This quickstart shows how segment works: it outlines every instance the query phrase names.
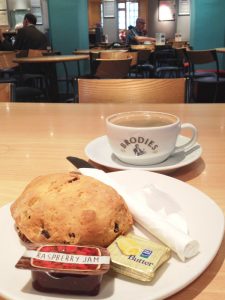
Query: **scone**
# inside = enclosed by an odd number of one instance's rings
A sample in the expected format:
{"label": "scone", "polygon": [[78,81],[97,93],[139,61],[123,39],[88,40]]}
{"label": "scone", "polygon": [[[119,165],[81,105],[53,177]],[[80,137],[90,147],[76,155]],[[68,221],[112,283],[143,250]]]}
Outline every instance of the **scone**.
{"label": "scone", "polygon": [[107,247],[118,236],[125,233],[131,228],[133,221],[132,216],[126,204],[121,196],[111,187],[91,177],[72,172],[66,173],[52,174],[35,178],[25,189],[18,199],[11,205],[11,213],[15,221],[19,234],[32,243],[58,243],[88,245],[97,245]]}

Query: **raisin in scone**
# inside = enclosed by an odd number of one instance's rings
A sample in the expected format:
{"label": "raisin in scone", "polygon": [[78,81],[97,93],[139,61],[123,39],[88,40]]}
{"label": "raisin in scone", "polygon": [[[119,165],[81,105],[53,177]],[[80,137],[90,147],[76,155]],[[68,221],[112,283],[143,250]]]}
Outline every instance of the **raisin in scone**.
{"label": "raisin in scone", "polygon": [[133,221],[127,206],[122,197],[111,187],[91,177],[72,172],[66,173],[52,174],[35,178],[25,189],[18,199],[11,205],[11,213],[14,219],[19,233],[24,239],[34,243],[57,243],[80,244],[92,244],[106,247],[118,236],[125,233],[131,228]]}

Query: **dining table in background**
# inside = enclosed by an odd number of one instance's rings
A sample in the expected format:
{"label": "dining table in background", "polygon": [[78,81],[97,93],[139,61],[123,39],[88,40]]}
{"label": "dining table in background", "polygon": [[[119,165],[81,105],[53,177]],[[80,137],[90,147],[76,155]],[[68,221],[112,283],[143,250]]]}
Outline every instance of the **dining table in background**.
{"label": "dining table in background", "polygon": [[78,49],[73,51],[72,53],[76,55],[95,54],[100,54],[102,52],[128,52],[128,49],[109,49],[97,48],[94,48],[90,49]]}
{"label": "dining table in background", "polygon": [[28,63],[37,64],[46,64],[46,72],[45,74],[49,82],[48,87],[48,92],[49,100],[58,102],[59,100],[59,93],[58,88],[57,73],[55,69],[56,64],[59,63],[63,63],[64,67],[65,75],[65,80],[68,84],[69,79],[68,76],[68,71],[66,65],[67,61],[68,62],[76,61],[77,63],[78,71],[76,75],[78,77],[80,76],[80,72],[79,61],[85,60],[89,60],[89,55],[42,55],[44,56],[34,57],[23,57],[15,58],[13,61],[19,64],[30,64]]}
{"label": "dining table in background", "polygon": [[[189,122],[194,124],[199,130],[198,142],[204,150],[200,158],[187,166],[174,170],[166,175],[186,183],[208,195],[221,209],[225,215],[225,190],[224,186],[225,170],[225,104],[127,104],[95,104],[27,103],[0,103],[0,203],[1,207],[14,200],[18,197],[24,188],[34,177],[50,173],[74,171],[75,167],[65,158],[69,156],[76,156],[88,160],[84,150],[87,144],[94,139],[105,134],[105,117],[111,114],[124,111],[139,110],[147,110],[162,111],[178,115],[182,122]],[[179,292],[167,299],[176,300],[188,300],[192,299],[205,300],[225,300],[225,238],[222,243],[215,258],[200,276]],[[177,278],[171,278],[170,282],[171,286]],[[6,298],[0,296],[1,300]]]}
{"label": "dining table in background", "polygon": [[221,48],[216,48],[216,51],[219,53],[224,53],[225,55],[225,47],[219,47]]}

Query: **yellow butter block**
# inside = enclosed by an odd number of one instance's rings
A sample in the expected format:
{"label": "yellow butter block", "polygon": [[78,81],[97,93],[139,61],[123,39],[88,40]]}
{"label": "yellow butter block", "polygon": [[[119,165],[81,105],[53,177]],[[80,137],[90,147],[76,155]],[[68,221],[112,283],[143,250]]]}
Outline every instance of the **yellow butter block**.
{"label": "yellow butter block", "polygon": [[171,257],[171,250],[167,247],[144,238],[138,236],[133,234],[129,234],[125,236],[122,235],[117,238],[108,248],[111,258],[111,268],[115,271],[126,276],[128,276],[138,280],[145,281],[150,281],[154,278],[156,270]]}
{"label": "yellow butter block", "polygon": [[140,251],[140,247],[139,245],[134,239],[126,237],[128,238],[124,239],[121,239],[117,241],[117,244],[119,248],[124,255],[137,255]]}

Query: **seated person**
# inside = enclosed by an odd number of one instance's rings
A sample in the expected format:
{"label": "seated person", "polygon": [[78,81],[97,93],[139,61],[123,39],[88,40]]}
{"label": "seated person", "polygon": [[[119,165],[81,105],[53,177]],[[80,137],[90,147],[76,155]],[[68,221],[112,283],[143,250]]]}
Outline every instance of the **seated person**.
{"label": "seated person", "polygon": [[146,36],[145,23],[144,19],[140,18],[137,18],[136,21],[136,25],[135,27],[131,26],[129,26],[129,30],[126,37],[126,45],[139,44],[141,44],[145,42],[155,42],[155,38],[150,37]]}
{"label": "seated person", "polygon": [[3,50],[18,50],[39,49],[46,49],[48,44],[48,41],[46,35],[40,31],[35,27],[37,19],[36,18],[33,14],[29,13],[27,13],[24,17],[23,23],[23,27],[19,29],[17,34],[15,38],[15,42],[13,45],[9,44],[7,40],[3,37],[2,33],[0,31],[0,49]]}
{"label": "seated person", "polygon": [[27,13],[24,17],[23,24],[23,28],[19,29],[16,38],[14,45],[14,48],[17,50],[39,49],[46,49],[48,44],[47,38],[44,33],[38,30],[35,26],[37,21],[36,17],[32,14],[31,13]]}

